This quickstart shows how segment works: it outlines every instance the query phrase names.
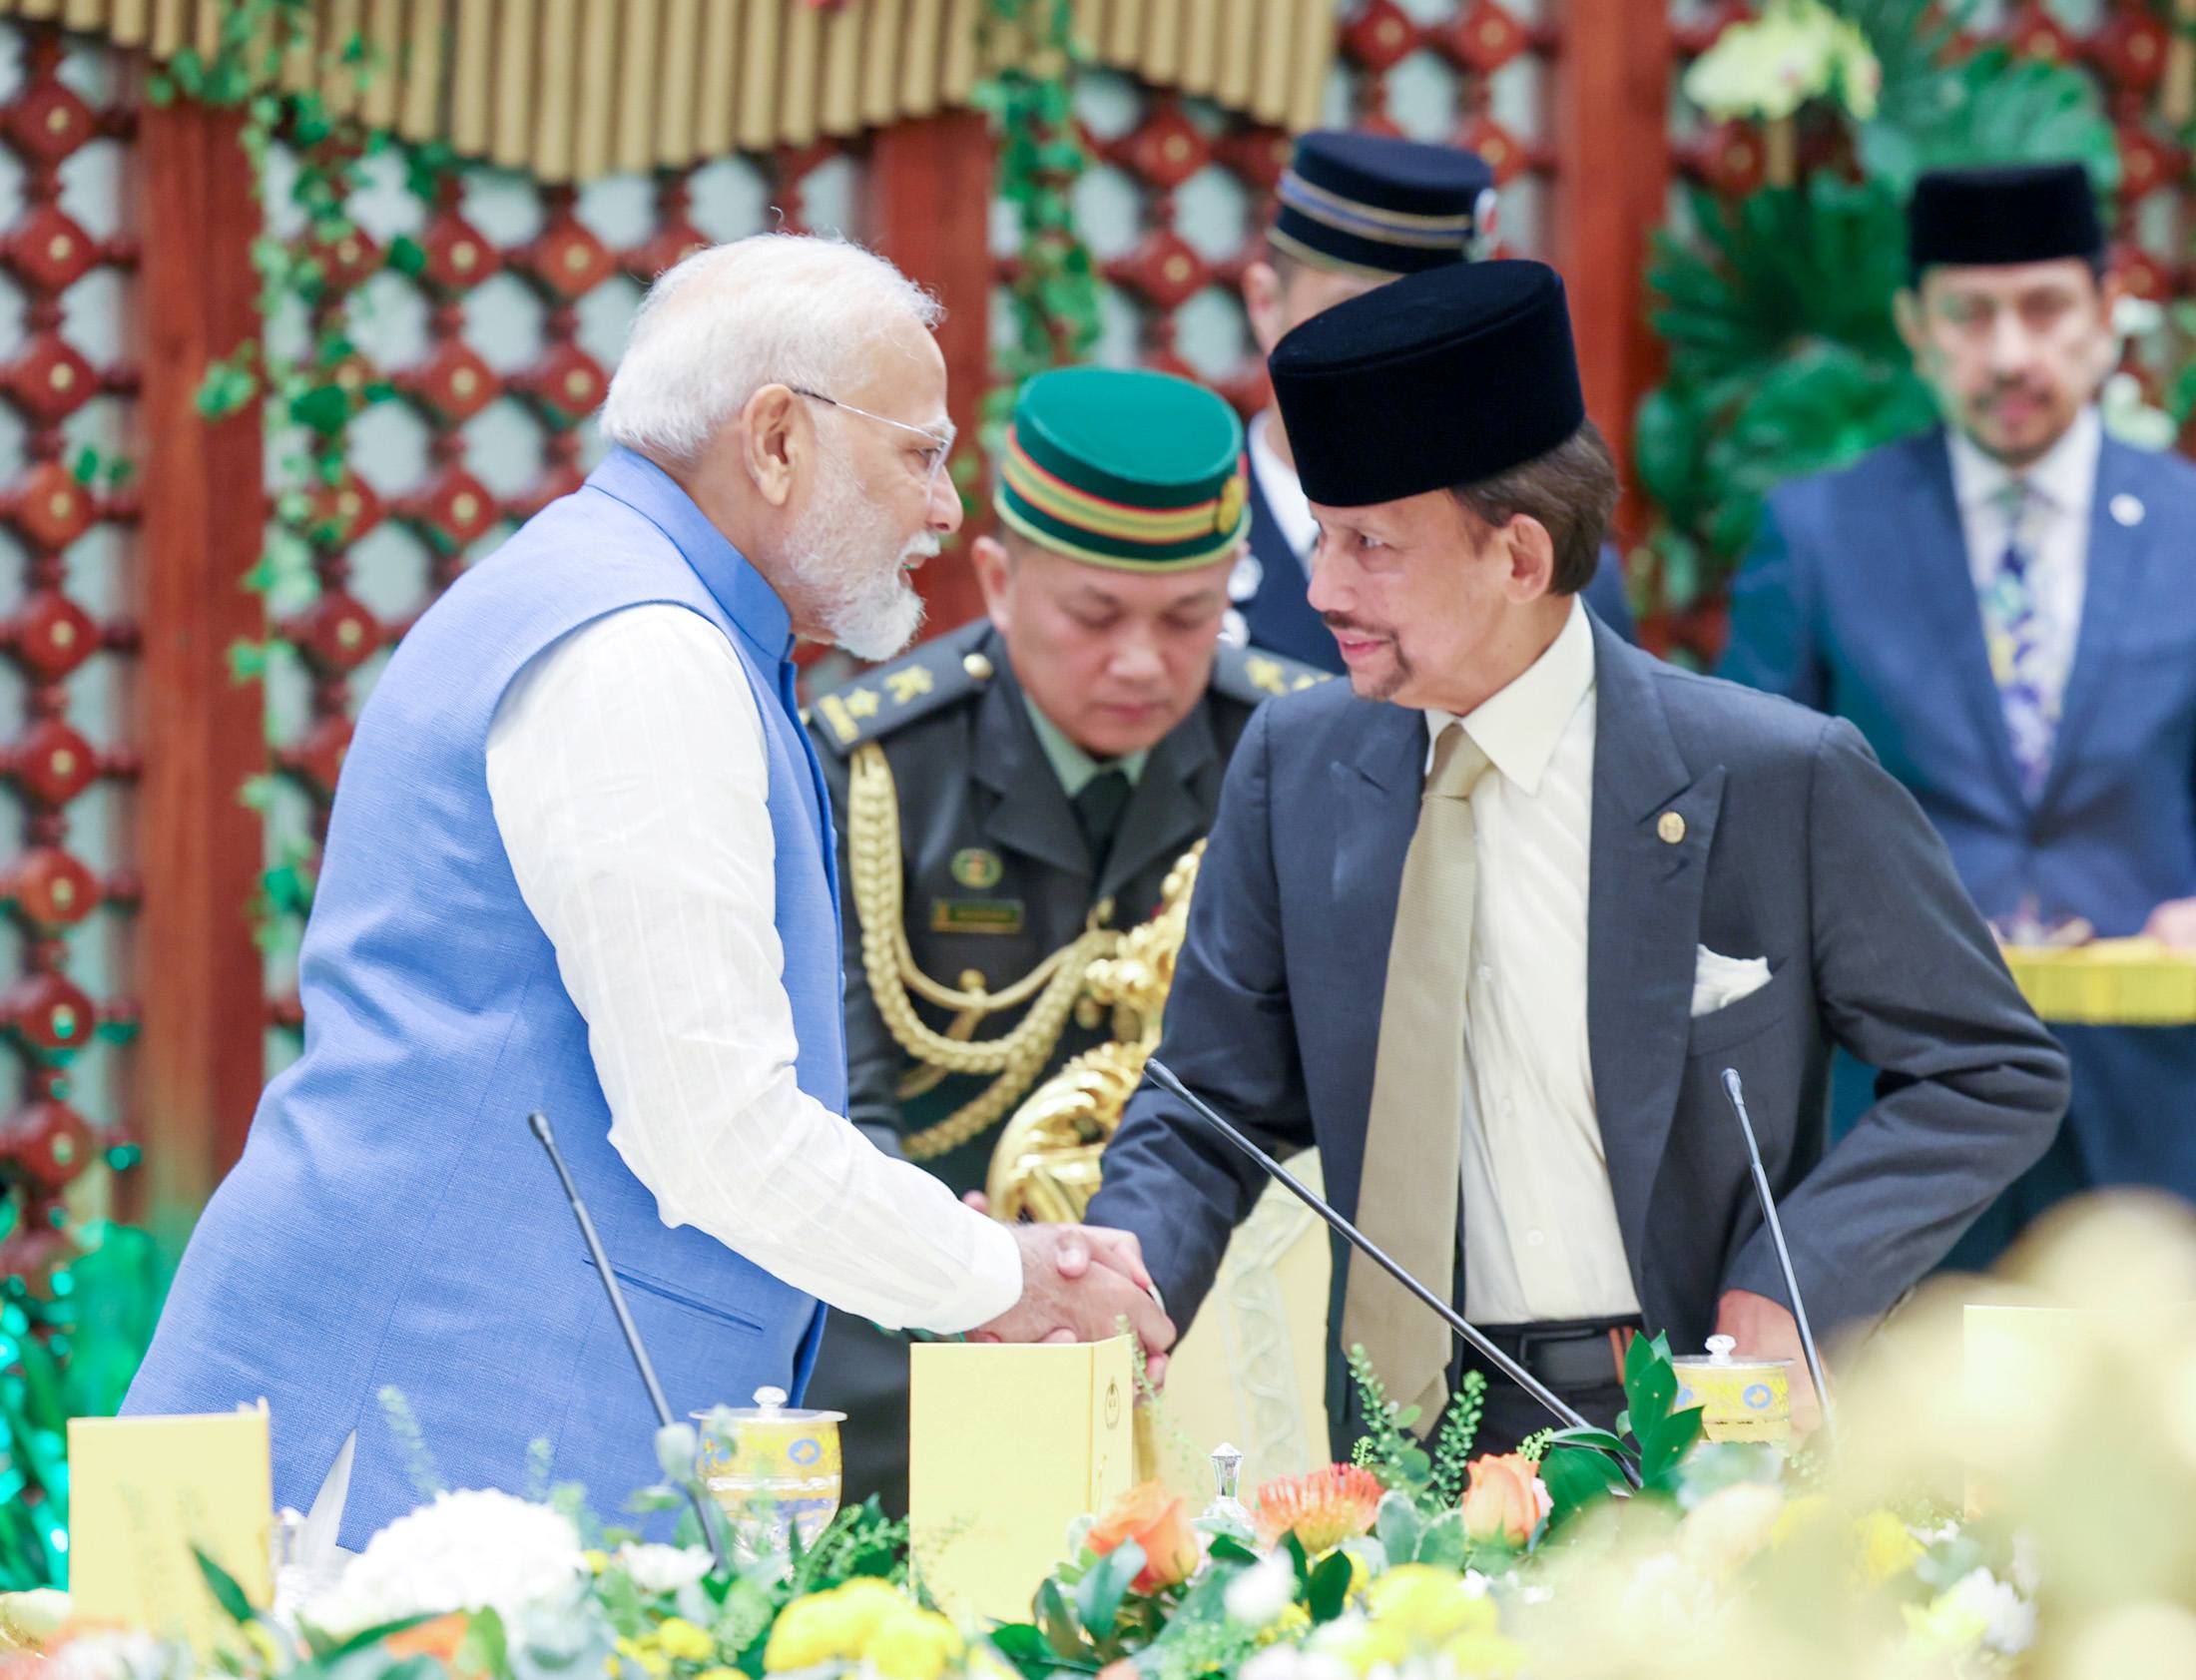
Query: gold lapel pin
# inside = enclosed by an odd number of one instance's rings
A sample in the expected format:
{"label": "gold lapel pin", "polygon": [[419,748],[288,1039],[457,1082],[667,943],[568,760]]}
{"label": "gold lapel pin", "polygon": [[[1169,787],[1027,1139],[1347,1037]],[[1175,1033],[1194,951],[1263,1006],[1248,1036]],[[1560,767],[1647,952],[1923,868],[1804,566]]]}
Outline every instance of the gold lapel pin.
{"label": "gold lapel pin", "polygon": [[1687,827],[1683,816],[1673,810],[1662,814],[1657,822],[1656,831],[1660,840],[1669,844],[1677,844],[1685,838]]}

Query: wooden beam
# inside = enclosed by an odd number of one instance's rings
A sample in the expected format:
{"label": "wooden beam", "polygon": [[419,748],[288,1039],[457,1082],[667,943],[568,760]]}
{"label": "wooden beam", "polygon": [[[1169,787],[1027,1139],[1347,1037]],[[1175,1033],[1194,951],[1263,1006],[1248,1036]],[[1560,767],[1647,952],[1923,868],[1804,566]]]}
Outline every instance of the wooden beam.
{"label": "wooden beam", "polygon": [[242,585],[264,539],[263,448],[259,407],[209,424],[195,404],[207,367],[260,335],[251,248],[262,224],[237,116],[185,103],[162,106],[142,106],[138,163],[143,390],[140,403],[143,525],[135,594],[143,632],[135,726],[144,757],[135,844],[144,897],[137,921],[134,985],[141,1000],[131,1110],[145,1132],[144,1215],[167,1241],[177,1241],[242,1146],[264,1077],[263,970],[250,919],[264,848],[261,820],[239,802],[245,782],[267,765],[261,688],[231,680],[229,648],[265,633],[261,603]]}
{"label": "wooden beam", "polygon": [[[1589,411],[1607,436],[1629,481],[1632,420],[1638,402],[1660,374],[1660,352],[1646,316],[1645,278],[1650,235],[1663,219],[1670,174],[1668,103],[1673,51],[1667,6],[1634,0],[1562,0],[1549,108],[1555,158],[1550,255],[1566,281]],[[1636,536],[1637,502],[1629,493],[1618,523]]]}
{"label": "wooden beam", "polygon": [[953,628],[982,613],[980,590],[966,556],[969,536],[985,524],[988,500],[987,467],[978,453],[977,436],[984,395],[990,386],[989,312],[992,270],[988,231],[993,178],[993,143],[985,117],[975,112],[953,112],[894,125],[875,135],[866,174],[865,232],[877,249],[942,299],[948,311],[937,335],[948,368],[949,408],[961,440],[955,463],[974,462],[969,519],[960,540],[914,575],[929,604],[925,635]]}

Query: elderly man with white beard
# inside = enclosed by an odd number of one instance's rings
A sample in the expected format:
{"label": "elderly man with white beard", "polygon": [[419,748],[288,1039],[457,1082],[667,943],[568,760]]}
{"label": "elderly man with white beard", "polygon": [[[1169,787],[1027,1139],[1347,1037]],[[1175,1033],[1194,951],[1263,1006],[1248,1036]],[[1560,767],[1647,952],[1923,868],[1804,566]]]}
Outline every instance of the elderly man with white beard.
{"label": "elderly man with white beard", "polygon": [[1156,1359],[1173,1339],[1131,1239],[986,1221],[919,1168],[880,1155],[847,1120],[835,871],[828,805],[793,700],[797,636],[881,659],[910,640],[922,610],[906,572],[959,525],[935,301],[878,258],[839,242],[770,235],[691,256],[648,293],[601,420],[613,450],[580,490],[552,504],[422,615],[360,715],[338,792],[300,964],[304,1051],[265,1092],[243,1156],[199,1223],[127,1411],[218,1411],[265,1397],[272,1408],[276,1502],[339,1513],[348,1548],[413,1503],[410,1455],[374,1410],[398,1390],[448,1485],[520,1487],[536,1442],[607,1511],[656,1476],[651,1405],[527,1115],[549,1116],[677,1413],[805,1386],[824,1303],[889,1326],[1030,1340],[1104,1337],[1126,1316]]}

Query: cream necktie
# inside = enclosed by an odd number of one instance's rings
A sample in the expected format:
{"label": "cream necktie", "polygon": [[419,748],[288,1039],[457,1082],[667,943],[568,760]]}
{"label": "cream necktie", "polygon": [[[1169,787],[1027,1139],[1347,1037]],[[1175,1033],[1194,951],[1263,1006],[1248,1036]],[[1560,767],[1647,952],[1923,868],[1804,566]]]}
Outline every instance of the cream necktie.
{"label": "cream necktie", "polygon": [[[1475,827],[1469,795],[1491,764],[1458,723],[1439,734],[1402,873],[1385,979],[1357,1221],[1362,1231],[1429,1289],[1445,1291],[1452,1285],[1458,1230],[1461,1130],[1466,1070],[1465,1009],[1476,873]],[[1351,1258],[1342,1320],[1344,1347],[1362,1344],[1392,1400],[1422,1406],[1421,1426],[1431,1426],[1445,1402],[1451,1332],[1398,1284],[1361,1256]]]}

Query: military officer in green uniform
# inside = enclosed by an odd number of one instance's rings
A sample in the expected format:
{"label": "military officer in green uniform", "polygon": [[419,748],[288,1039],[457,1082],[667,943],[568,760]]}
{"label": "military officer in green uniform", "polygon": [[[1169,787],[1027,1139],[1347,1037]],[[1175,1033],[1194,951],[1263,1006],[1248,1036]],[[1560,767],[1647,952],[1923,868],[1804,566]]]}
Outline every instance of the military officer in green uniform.
{"label": "military officer in green uniform", "polygon": [[[1166,873],[1211,828],[1230,752],[1259,702],[1327,675],[1259,650],[1220,647],[1230,574],[1249,522],[1241,424],[1222,398],[1187,381],[1150,371],[1077,368],[1042,373],[1024,386],[1002,448],[994,505],[1000,532],[972,545],[988,614],[818,700],[811,718],[840,833],[850,1116],[880,1142],[924,1163],[961,1193],[981,1191],[1001,1122],[1061,1062],[1105,1039],[1101,1017],[1080,995],[1083,969],[1158,907]],[[904,1509],[907,1441],[906,1343],[834,1312],[809,1392],[813,1404],[844,1410],[845,1500],[880,1494],[889,1510]]]}

